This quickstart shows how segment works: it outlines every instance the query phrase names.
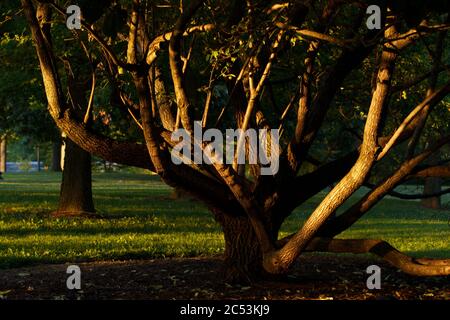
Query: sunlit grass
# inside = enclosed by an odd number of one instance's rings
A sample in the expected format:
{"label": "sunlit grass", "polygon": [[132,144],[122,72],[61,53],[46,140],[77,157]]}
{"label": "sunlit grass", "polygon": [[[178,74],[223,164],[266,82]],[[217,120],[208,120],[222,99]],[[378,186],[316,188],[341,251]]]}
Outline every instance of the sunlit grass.
{"label": "sunlit grass", "polygon": [[[171,257],[219,254],[223,252],[223,235],[213,217],[201,203],[187,199],[171,199],[171,189],[161,182],[158,177],[141,174],[122,173],[94,174],[93,190],[96,207],[102,218],[96,219],[76,218],[53,218],[48,214],[57,208],[60,174],[52,173],[34,173],[30,174],[5,174],[5,180],[0,182],[0,269],[34,263],[50,263],[115,259]],[[339,236],[345,238],[381,238],[390,242],[400,250],[419,256],[442,257],[450,258],[450,241],[449,210],[436,211],[423,209],[417,202],[388,199],[383,201],[349,230]],[[281,236],[296,231],[325,194],[321,193],[300,207],[284,224]],[[360,190],[355,199],[365,191]]]}

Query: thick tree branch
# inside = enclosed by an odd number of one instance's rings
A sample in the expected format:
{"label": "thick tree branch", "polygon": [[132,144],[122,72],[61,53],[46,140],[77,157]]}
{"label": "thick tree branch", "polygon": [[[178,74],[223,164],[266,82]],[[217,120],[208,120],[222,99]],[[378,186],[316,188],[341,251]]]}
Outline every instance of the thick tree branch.
{"label": "thick tree branch", "polygon": [[[388,96],[395,61],[398,54],[391,46],[386,45],[381,58],[381,62],[378,74],[378,80],[376,89],[373,94],[364,132],[364,139],[361,148],[359,157],[355,164],[346,176],[333,189],[311,215],[300,230],[295,234],[283,248],[272,254],[264,256],[264,267],[268,272],[275,273],[284,272],[295,260],[318,230],[331,214],[357,190],[364,182],[376,160],[376,155],[378,151],[378,134],[382,117],[386,104],[386,100]],[[386,30],[386,38],[392,38],[396,33],[394,26]]]}
{"label": "thick tree branch", "polygon": [[441,276],[450,275],[450,259],[414,259],[400,252],[388,243],[381,240],[359,239],[342,239],[316,238],[310,242],[305,251],[315,251],[341,253],[351,253],[358,254],[371,253],[376,255],[408,274],[416,276]]}

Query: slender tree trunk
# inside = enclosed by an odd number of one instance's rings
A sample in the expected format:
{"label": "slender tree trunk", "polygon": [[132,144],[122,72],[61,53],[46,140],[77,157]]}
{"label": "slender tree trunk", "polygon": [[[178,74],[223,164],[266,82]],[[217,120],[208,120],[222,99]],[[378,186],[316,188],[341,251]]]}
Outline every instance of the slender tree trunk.
{"label": "slender tree trunk", "polygon": [[58,139],[58,141],[53,142],[52,149],[52,160],[51,171],[56,172],[60,172],[62,171],[61,166],[61,143]]}
{"label": "slender tree trunk", "polygon": [[39,144],[36,148],[36,152],[37,166],[37,171],[40,172],[41,170],[41,165],[40,161],[41,163],[40,156],[40,149]]}
{"label": "slender tree trunk", "polygon": [[56,215],[64,215],[73,216],[91,213],[95,212],[92,194],[91,179],[91,155],[79,147],[69,139],[65,139],[65,144],[64,167],[60,192],[59,206]]}
{"label": "slender tree trunk", "polygon": [[7,142],[6,137],[2,137],[4,138],[0,138],[0,176],[1,174],[6,172],[7,152]]}

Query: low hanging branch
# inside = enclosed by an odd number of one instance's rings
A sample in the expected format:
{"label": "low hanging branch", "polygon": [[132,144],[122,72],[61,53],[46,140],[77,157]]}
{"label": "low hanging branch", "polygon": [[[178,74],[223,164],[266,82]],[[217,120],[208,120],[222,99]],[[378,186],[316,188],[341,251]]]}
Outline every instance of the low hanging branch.
{"label": "low hanging branch", "polygon": [[358,254],[371,253],[376,255],[408,274],[416,276],[437,276],[450,275],[450,259],[414,259],[398,251],[387,242],[380,240],[358,239],[341,239],[315,238],[309,244],[305,251],[315,251],[341,253],[351,253]]}

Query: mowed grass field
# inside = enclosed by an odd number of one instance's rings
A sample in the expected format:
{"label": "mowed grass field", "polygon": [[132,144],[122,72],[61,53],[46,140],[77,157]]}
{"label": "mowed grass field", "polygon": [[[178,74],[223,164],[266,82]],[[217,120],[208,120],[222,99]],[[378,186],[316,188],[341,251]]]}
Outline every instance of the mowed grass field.
{"label": "mowed grass field", "polygon": [[[187,199],[174,200],[171,196],[172,190],[156,176],[133,173],[97,173],[93,175],[93,189],[95,205],[102,218],[95,219],[81,218],[54,218],[49,214],[57,208],[61,174],[41,172],[22,174],[4,174],[4,180],[0,180],[0,268],[8,268],[40,263],[53,263],[141,258],[181,257],[219,254],[223,252],[224,244],[220,228],[206,208],[200,202]],[[426,210],[416,201],[408,201],[386,198],[349,230],[338,237],[345,238],[368,238],[385,239],[402,251],[415,256],[450,258],[450,210]],[[322,192],[297,209],[282,227],[282,236],[297,230],[302,223],[324,196]],[[360,190],[350,202],[357,200],[366,190]],[[415,192],[415,187],[403,187],[408,192]],[[450,201],[450,197],[443,197],[444,206]]]}

